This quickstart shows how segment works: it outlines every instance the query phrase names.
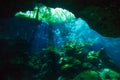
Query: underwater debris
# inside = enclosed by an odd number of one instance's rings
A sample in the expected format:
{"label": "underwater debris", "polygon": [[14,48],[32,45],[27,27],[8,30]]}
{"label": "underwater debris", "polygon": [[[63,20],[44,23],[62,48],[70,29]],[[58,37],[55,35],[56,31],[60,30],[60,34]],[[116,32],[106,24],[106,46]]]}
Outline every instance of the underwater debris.
{"label": "underwater debris", "polygon": [[[115,68],[113,63],[109,62],[109,56],[105,55],[107,54],[102,51],[104,50],[98,51],[89,50],[88,48],[84,47],[88,44],[84,43],[71,42],[65,44],[63,48],[64,49],[57,49],[52,46],[48,46],[50,47],[44,49],[38,53],[33,55],[25,54],[24,51],[20,51],[18,54],[14,53],[11,53],[11,58],[8,58],[6,56],[1,54],[1,56],[3,60],[0,61],[2,65],[1,66],[0,70],[3,72],[5,72],[5,70],[9,70],[9,79],[14,80],[14,79],[17,80],[18,76],[22,80],[22,79],[31,80],[71,80],[108,80],[106,79],[113,80],[119,80],[120,78],[120,74],[118,71],[120,68]],[[13,48],[12,51],[13,52],[14,52],[14,48],[20,50],[18,49],[22,47],[16,47],[16,46],[19,42],[24,44],[24,40],[23,42],[18,41],[16,44],[8,44],[9,47]],[[6,66],[4,61],[6,58],[8,59],[8,62],[6,62]],[[4,78],[8,77],[6,72],[3,77]],[[113,65],[113,67],[109,66],[112,65]],[[19,72],[17,75],[16,72]],[[9,69],[5,69],[8,68],[9,65]],[[9,54],[9,53],[10,52],[6,53]],[[84,44],[84,46],[82,45]],[[62,52],[62,56],[61,54]],[[16,54],[16,56],[14,55]],[[24,55],[26,56],[23,56]],[[91,57],[88,57],[89,56]],[[102,65],[99,65],[100,64]],[[14,71],[11,71],[12,70]]]}
{"label": "underwater debris", "polygon": [[15,16],[19,16],[28,18],[32,19],[36,19],[36,20],[49,22],[56,23],[67,22],[73,19],[75,19],[75,15],[72,13],[64,9],[60,8],[53,8],[47,7],[44,5],[40,5],[42,6],[36,6],[33,11],[28,11],[24,13],[25,12],[21,12],[21,11],[16,13]]}
{"label": "underwater debris", "polygon": [[[79,43],[75,42],[70,42],[72,43],[67,43],[64,47],[64,53],[65,55],[60,57],[59,61],[57,62],[61,65],[60,69],[62,73],[60,77],[59,76],[58,80],[105,80],[107,79],[103,79],[99,76],[101,76],[102,73],[103,75],[103,70],[107,68],[110,70],[114,71],[112,72],[107,74],[111,75],[114,72],[116,72],[115,75],[116,77],[116,74],[119,75],[116,71],[118,71],[120,69],[119,67],[115,67],[117,66],[109,61],[112,59],[108,57],[110,56],[105,55],[107,54],[105,53],[103,48],[97,51],[93,51],[88,49],[88,50],[86,49],[88,48],[84,47],[88,45],[85,43],[81,43],[85,45],[84,46]],[[115,77],[111,77],[111,79],[110,80],[114,79]],[[109,66],[111,65],[115,66],[113,67]],[[120,79],[116,79],[114,80],[118,80]],[[107,64],[105,63],[106,61],[107,63]],[[105,74],[104,75],[105,77]]]}

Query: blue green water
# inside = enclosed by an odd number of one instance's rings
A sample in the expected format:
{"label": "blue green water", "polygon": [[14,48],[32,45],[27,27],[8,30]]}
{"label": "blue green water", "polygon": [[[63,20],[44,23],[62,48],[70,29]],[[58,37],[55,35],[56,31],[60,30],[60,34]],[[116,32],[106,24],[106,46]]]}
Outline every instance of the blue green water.
{"label": "blue green water", "polygon": [[[92,45],[90,49],[93,50],[98,51],[102,48],[104,48],[107,54],[111,57],[112,57],[112,58],[117,65],[120,65],[120,58],[119,60],[120,54],[120,38],[105,37],[100,35],[100,34],[93,30],[89,28],[89,26],[83,19],[79,18],[77,19],[76,19],[72,21],[67,23],[55,24],[44,23],[44,22],[36,27],[40,28],[38,29],[38,33],[35,34],[38,34],[34,36],[36,36],[34,40],[35,40],[33,45],[33,49],[37,50],[37,48],[40,48],[41,44],[44,45],[48,45],[45,43],[51,42],[49,41],[53,40],[52,43],[54,46],[59,48],[63,46],[65,43],[70,42],[80,42],[78,41],[88,43]],[[52,33],[50,34],[54,35],[52,37],[53,39],[47,37],[50,35],[46,30],[46,29],[51,30]],[[42,43],[39,43],[39,41],[42,41]],[[52,28],[49,27],[52,26]]]}
{"label": "blue green water", "polygon": [[12,18],[14,19],[10,19],[2,22],[6,23],[5,24],[0,26],[4,26],[5,27],[0,27],[1,29],[0,33],[1,38],[6,39],[15,39],[19,38],[24,39],[31,45],[30,48],[30,52],[36,52],[45,48],[52,44],[54,46],[58,48],[64,47],[63,46],[64,44],[68,42],[85,42],[90,44],[91,45],[92,45],[90,49],[93,50],[99,51],[102,48],[104,48],[106,52],[114,61],[117,65],[120,65],[120,58],[119,60],[120,54],[120,38],[105,37],[100,35],[100,34],[95,31],[89,27],[89,25],[82,19],[81,18],[75,19],[70,22],[60,23],[56,23],[52,24],[45,22],[39,22],[32,20],[30,20],[22,18]]}

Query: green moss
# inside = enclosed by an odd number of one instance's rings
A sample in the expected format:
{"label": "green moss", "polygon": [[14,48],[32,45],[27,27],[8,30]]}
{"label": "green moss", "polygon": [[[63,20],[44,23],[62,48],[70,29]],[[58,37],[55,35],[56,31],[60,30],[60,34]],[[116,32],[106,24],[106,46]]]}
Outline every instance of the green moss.
{"label": "green moss", "polygon": [[28,18],[32,19],[36,19],[40,21],[45,21],[55,23],[55,22],[59,23],[63,22],[67,22],[75,18],[74,14],[73,14],[70,12],[64,9],[60,8],[50,8],[43,5],[39,7],[37,6],[35,7],[33,11],[28,11],[24,13],[25,12],[21,12],[21,11],[16,13],[15,16],[19,16]]}
{"label": "green moss", "polygon": [[91,59],[98,58],[99,54],[99,51],[90,51],[87,56],[87,59]]}
{"label": "green moss", "polygon": [[106,68],[104,69],[102,69],[99,73],[102,80],[120,80],[120,73],[118,73],[113,70]]}
{"label": "green moss", "polygon": [[88,70],[86,71],[85,71],[77,75],[73,80],[101,80],[97,72],[93,70]]}

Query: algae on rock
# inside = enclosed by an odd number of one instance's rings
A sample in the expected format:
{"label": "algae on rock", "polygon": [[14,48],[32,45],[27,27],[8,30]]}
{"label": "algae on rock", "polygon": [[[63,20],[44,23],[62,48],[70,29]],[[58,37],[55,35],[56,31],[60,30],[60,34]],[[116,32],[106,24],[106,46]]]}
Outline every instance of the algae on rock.
{"label": "algae on rock", "polygon": [[15,16],[19,16],[28,18],[32,19],[36,19],[40,21],[45,21],[54,23],[56,22],[60,23],[63,22],[67,22],[73,19],[75,19],[75,15],[72,13],[64,9],[60,8],[53,8],[47,7],[43,5],[39,6],[41,7],[36,6],[33,11],[26,11],[25,13],[20,11],[21,12],[17,12],[15,15]]}

